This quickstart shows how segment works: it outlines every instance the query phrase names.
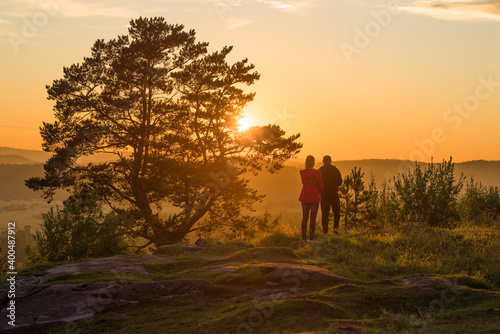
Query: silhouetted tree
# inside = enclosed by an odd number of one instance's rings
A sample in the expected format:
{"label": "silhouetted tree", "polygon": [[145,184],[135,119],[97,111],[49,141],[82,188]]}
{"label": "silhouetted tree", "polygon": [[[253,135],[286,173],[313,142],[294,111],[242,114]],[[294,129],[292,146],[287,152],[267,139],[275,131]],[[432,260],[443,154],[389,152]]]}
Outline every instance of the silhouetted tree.
{"label": "silhouetted tree", "polygon": [[[271,172],[281,169],[284,161],[299,152],[302,145],[296,141],[300,134],[287,137],[279,126],[273,125],[251,128],[243,133],[237,132],[237,124],[247,103],[253,100],[254,94],[244,92],[241,86],[253,84],[260,76],[246,59],[228,65],[226,58],[232,48],[228,46],[217,52],[207,53],[208,43],[195,42],[195,31],[184,31],[182,25],[170,25],[162,18],[139,18],[130,22],[129,34],[109,41],[97,40],[92,48],[92,55],[79,64],[64,68],[64,77],[47,86],[49,98],[55,101],[55,123],[44,123],[41,129],[44,150],[55,153],[45,164],[45,177],[28,179],[27,186],[35,190],[43,190],[49,200],[56,189],[68,189],[74,196],[91,188],[116,211],[126,211],[134,217],[135,224],[130,231],[133,235],[143,237],[158,245],[179,242],[190,232],[196,229],[194,225],[206,214],[212,212],[216,220],[237,216],[241,207],[249,207],[262,197],[249,187],[240,174],[247,172],[257,173],[264,168]],[[108,152],[110,162],[83,165],[76,163],[79,157]],[[166,202],[180,209],[179,213],[163,219],[158,213]]]}
{"label": "silhouetted tree", "polygon": [[378,206],[379,200],[379,195],[376,183],[375,176],[372,172],[371,174],[369,187],[366,193],[366,210],[365,217],[368,222],[373,226],[375,225],[375,221],[379,219],[379,210]]}
{"label": "silhouetted tree", "polygon": [[374,177],[372,175],[370,187],[369,189],[365,189],[365,185],[363,180],[364,174],[360,168],[355,167],[351,170],[350,174],[345,177],[343,184],[339,189],[339,194],[341,201],[341,216],[344,220],[345,228],[352,227],[358,227],[362,225],[368,225],[368,221],[375,220],[377,209],[376,207],[378,194],[377,195]]}
{"label": "silhouetted tree", "polygon": [[342,184],[339,188],[339,195],[341,211],[341,219],[343,220],[345,229],[350,228],[350,223],[352,219],[353,201],[353,195],[351,191],[352,187],[352,179],[350,175],[347,175],[344,179]]}

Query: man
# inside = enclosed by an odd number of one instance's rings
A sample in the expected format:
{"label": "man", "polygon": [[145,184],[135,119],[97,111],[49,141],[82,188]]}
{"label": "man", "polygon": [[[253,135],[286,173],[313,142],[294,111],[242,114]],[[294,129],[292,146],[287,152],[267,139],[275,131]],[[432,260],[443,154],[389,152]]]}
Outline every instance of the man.
{"label": "man", "polygon": [[340,203],[338,193],[338,188],[343,182],[341,174],[337,168],[331,164],[332,161],[330,155],[325,155],[323,158],[324,165],[318,169],[322,172],[324,187],[321,199],[322,223],[324,235],[328,233],[328,228],[330,208],[332,208],[334,216],[334,228],[333,233],[338,234],[339,223],[340,219]]}

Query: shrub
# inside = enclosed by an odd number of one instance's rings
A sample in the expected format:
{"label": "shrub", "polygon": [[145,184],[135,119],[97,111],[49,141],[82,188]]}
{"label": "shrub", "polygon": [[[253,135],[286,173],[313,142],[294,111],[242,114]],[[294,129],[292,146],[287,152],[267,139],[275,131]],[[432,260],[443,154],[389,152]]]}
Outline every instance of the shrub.
{"label": "shrub", "polygon": [[128,222],[127,218],[115,212],[104,214],[96,194],[80,194],[66,201],[62,210],[58,206],[55,210],[51,209],[43,215],[42,229],[36,233],[35,238],[38,254],[31,254],[31,258],[40,261],[70,261],[88,258],[104,257],[124,253],[130,244],[126,236]]}
{"label": "shrub", "polygon": [[281,215],[274,217],[266,210],[262,215],[236,215],[232,217],[228,216],[224,220],[217,216],[211,214],[210,218],[202,224],[198,229],[198,235],[201,237],[208,238],[218,233],[222,236],[225,241],[230,241],[236,239],[245,239],[250,240],[255,238],[259,239],[267,236],[275,230],[279,226]]}
{"label": "shrub", "polygon": [[461,199],[459,203],[460,205],[460,215],[463,221],[467,221],[477,223],[485,222],[490,223],[496,220],[500,215],[500,195],[499,188],[491,186],[487,187],[479,183],[475,183],[472,178],[467,184],[465,194]]}
{"label": "shrub", "polygon": [[454,171],[454,165],[451,158],[448,162],[444,161],[440,164],[435,164],[432,162],[423,170],[420,164],[416,164],[416,168],[412,171],[398,175],[395,179],[395,187],[400,201],[401,209],[401,217],[405,220],[428,224],[432,226],[447,226],[452,222],[459,218],[457,205],[459,193],[463,187],[464,177],[462,174],[458,180],[455,180]]}

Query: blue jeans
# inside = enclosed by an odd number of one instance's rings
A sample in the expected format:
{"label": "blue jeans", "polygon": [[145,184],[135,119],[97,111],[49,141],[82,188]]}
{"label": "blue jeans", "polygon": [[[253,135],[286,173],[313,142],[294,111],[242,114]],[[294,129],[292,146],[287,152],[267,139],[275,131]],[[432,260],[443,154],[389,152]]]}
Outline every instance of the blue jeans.
{"label": "blue jeans", "polygon": [[314,240],[314,235],[316,222],[316,218],[318,211],[319,206],[319,202],[314,202],[316,203],[302,203],[302,211],[303,215],[301,229],[302,227],[302,238],[304,241],[308,239],[306,238],[307,230],[307,222],[310,217],[310,225],[309,229],[310,235],[310,240]]}

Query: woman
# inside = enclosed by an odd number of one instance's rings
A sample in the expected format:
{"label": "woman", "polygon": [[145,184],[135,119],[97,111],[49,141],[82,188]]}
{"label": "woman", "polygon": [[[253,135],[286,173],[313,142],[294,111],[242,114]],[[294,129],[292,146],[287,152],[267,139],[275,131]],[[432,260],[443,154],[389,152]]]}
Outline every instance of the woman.
{"label": "woman", "polygon": [[[318,214],[319,203],[321,199],[321,194],[323,190],[323,183],[321,171],[314,169],[315,160],[313,156],[309,155],[306,159],[305,165],[305,169],[300,171],[303,187],[299,199],[302,205],[303,218],[302,221],[302,238],[305,242],[314,240],[314,236],[317,212]],[[310,239],[307,240],[306,236],[307,228],[307,222],[310,216]]]}

